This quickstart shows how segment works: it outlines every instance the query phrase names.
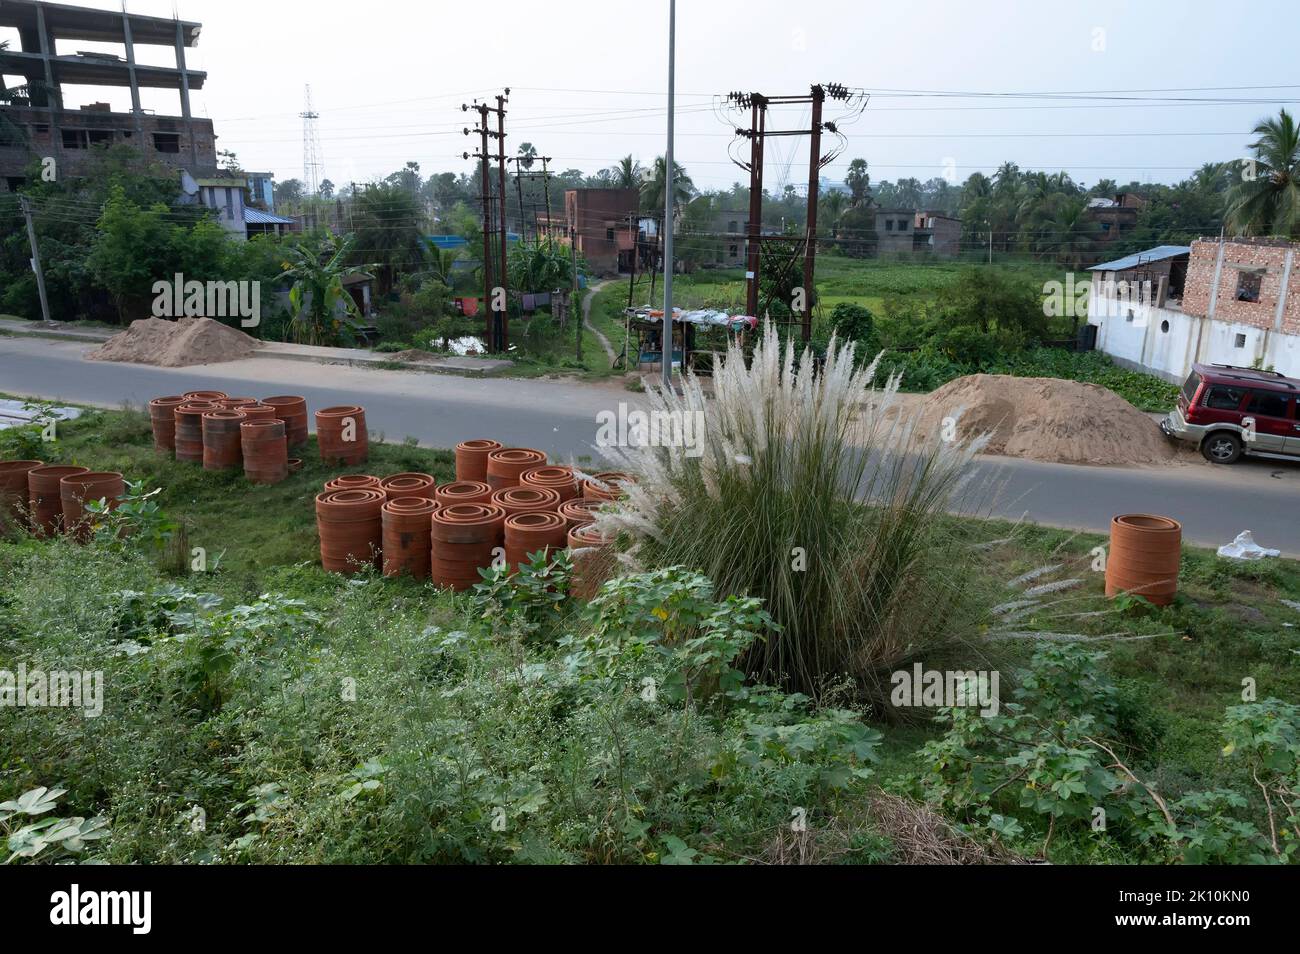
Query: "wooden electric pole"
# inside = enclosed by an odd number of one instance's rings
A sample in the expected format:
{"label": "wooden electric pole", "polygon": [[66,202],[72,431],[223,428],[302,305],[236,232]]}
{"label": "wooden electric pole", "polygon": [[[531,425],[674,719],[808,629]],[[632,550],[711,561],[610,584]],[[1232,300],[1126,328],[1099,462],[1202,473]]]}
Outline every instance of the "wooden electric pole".
{"label": "wooden electric pole", "polygon": [[52,324],[38,244],[31,210],[26,196],[19,196],[20,205],[25,218],[31,253],[31,266],[36,276],[37,284],[43,319],[46,324]]}

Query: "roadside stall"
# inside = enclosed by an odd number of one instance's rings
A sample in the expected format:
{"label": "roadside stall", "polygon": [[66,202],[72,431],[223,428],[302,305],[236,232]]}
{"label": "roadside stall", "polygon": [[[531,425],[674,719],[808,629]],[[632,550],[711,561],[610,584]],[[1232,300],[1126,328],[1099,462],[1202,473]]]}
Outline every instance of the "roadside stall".
{"label": "roadside stall", "polygon": [[[745,333],[757,328],[757,318],[708,309],[685,310],[675,307],[672,320],[671,360],[674,368],[687,367],[698,373],[707,374],[712,373],[712,353],[725,350],[733,336],[743,343]],[[624,310],[630,352],[636,355],[635,371],[646,365],[659,366],[663,359],[663,310],[642,307]]]}

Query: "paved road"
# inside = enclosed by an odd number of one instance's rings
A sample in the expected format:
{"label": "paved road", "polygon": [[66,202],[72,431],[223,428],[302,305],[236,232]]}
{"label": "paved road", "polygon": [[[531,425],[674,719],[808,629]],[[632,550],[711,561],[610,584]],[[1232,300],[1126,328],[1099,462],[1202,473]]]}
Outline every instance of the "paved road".
{"label": "paved road", "polygon": [[[578,384],[563,381],[474,379],[414,372],[394,372],[261,359],[188,369],[172,369],[83,361],[88,345],[0,336],[0,392],[108,407],[130,402],[141,407],[154,396],[207,387],[262,397],[280,393],[303,394],[312,407],[358,403],[366,406],[369,426],[393,442],[412,435],[428,446],[449,447],[469,437],[491,436],[509,444],[537,447],[562,460],[600,459],[593,447],[596,413],[637,399],[618,384]],[[1155,511],[1181,520],[1188,541],[1210,546],[1227,542],[1242,529],[1253,529],[1258,542],[1300,557],[1300,463],[1254,460],[1226,468],[1197,463],[1154,469],[1083,467],[984,457],[967,506],[976,512],[1104,533],[1114,513]]]}

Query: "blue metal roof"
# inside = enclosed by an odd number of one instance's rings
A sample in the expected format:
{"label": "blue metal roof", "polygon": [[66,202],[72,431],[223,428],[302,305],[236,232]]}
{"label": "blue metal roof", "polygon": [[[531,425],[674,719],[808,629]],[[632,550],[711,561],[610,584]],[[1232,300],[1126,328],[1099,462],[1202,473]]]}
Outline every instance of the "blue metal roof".
{"label": "blue metal roof", "polygon": [[245,224],[274,224],[293,225],[293,220],[282,217],[251,207],[245,207],[244,212],[244,220]]}
{"label": "blue metal roof", "polygon": [[1130,255],[1123,258],[1093,266],[1087,270],[1093,271],[1110,272],[1129,270],[1153,262],[1190,254],[1190,246],[1163,245],[1154,248]]}

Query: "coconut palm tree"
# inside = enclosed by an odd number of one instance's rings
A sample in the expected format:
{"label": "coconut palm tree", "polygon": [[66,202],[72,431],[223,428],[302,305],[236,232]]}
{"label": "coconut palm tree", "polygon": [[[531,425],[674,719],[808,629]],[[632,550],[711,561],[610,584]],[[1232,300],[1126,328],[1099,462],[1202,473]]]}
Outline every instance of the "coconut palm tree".
{"label": "coconut palm tree", "polygon": [[832,190],[823,195],[820,201],[820,208],[821,224],[830,230],[832,237],[835,236],[840,221],[849,204],[849,195],[839,190]]}
{"label": "coconut palm tree", "polygon": [[520,158],[519,166],[526,170],[531,168],[534,163],[537,152],[536,148],[529,141],[521,144],[518,150],[518,154]]}
{"label": "coconut palm tree", "polygon": [[1300,128],[1291,114],[1282,108],[1278,117],[1261,120],[1252,131],[1258,138],[1251,146],[1255,154],[1253,159],[1242,164],[1240,181],[1229,191],[1226,208],[1226,226],[1236,234],[1253,233],[1300,237]]}
{"label": "coconut palm tree", "polygon": [[642,167],[630,154],[620,159],[617,164],[608,170],[611,180],[612,187],[621,188],[640,188]]}
{"label": "coconut palm tree", "polygon": [[[667,171],[664,156],[655,158],[652,174],[641,184],[641,203],[643,210],[654,211],[663,209],[665,204]],[[674,162],[674,206],[680,210],[696,192],[693,182],[679,163]]]}
{"label": "coconut palm tree", "polygon": [[867,161],[857,157],[851,161],[844,181],[846,186],[850,189],[852,200],[852,207],[856,208],[869,198],[870,192],[870,178]]}

